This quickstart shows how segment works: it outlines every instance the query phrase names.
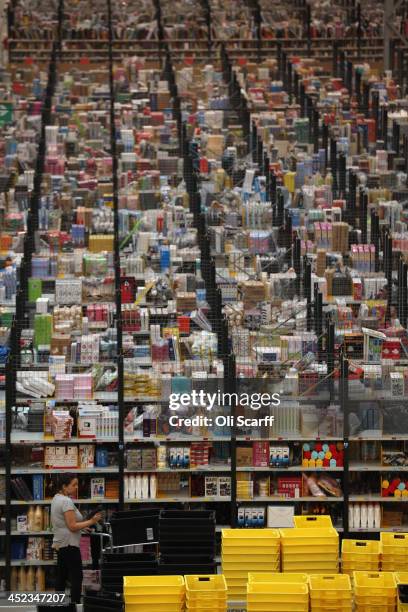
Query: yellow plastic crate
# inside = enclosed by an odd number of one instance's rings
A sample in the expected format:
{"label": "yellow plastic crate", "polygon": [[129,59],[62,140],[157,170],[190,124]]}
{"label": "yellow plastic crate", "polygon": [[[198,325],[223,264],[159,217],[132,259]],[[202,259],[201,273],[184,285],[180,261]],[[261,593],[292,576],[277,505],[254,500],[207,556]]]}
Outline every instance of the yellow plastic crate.
{"label": "yellow plastic crate", "polygon": [[385,606],[383,607],[393,606],[395,607],[397,602],[397,598],[384,597],[382,598],[379,596],[355,596],[354,600],[357,607],[358,606],[366,607],[369,606]]}
{"label": "yellow plastic crate", "polygon": [[397,586],[399,584],[408,584],[408,572],[396,572],[394,575],[396,582]]}
{"label": "yellow plastic crate", "polygon": [[180,606],[175,606],[171,604],[165,605],[161,604],[161,605],[156,604],[151,606],[146,604],[127,604],[125,601],[125,612],[184,612],[184,603]]}
{"label": "yellow plastic crate", "polygon": [[356,571],[378,571],[381,560],[379,559],[375,559],[371,561],[367,561],[349,560],[342,559],[342,567],[352,568]]}
{"label": "yellow plastic crate", "polygon": [[143,595],[151,595],[158,591],[162,593],[164,589],[167,594],[180,594],[185,592],[185,584],[183,576],[125,576],[123,579],[124,591],[124,595],[128,594]]}
{"label": "yellow plastic crate", "polygon": [[243,565],[248,566],[253,563],[257,564],[262,563],[266,565],[277,562],[278,559],[280,559],[280,555],[273,554],[267,555],[260,554],[260,555],[234,555],[223,553],[221,557],[221,562],[240,563]]}
{"label": "yellow plastic crate", "polygon": [[177,594],[168,594],[164,592],[151,595],[140,595],[130,594],[124,593],[124,599],[126,603],[132,604],[163,605],[167,604],[178,605],[182,605],[185,599],[184,594],[179,595]]}
{"label": "yellow plastic crate", "polygon": [[396,582],[393,573],[389,572],[364,572],[356,571],[353,576],[354,582],[354,588],[356,596],[374,596],[391,597],[396,596]]}
{"label": "yellow plastic crate", "polygon": [[[222,561],[222,565],[223,569],[228,570],[233,570],[231,571],[242,569],[243,565],[248,571],[258,572],[257,573],[261,572],[265,572],[265,562],[255,563],[242,563],[242,560],[240,563],[236,562]],[[280,567],[280,557],[272,561],[267,563],[268,571],[272,567]]]}
{"label": "yellow plastic crate", "polygon": [[272,603],[259,603],[247,604],[247,612],[309,612],[309,604],[284,604],[280,603],[276,604]]}
{"label": "yellow plastic crate", "polygon": [[380,540],[383,550],[383,554],[400,554],[408,551],[408,533],[402,533],[380,532]]}
{"label": "yellow plastic crate", "polygon": [[383,561],[381,565],[382,571],[395,573],[396,572],[408,572],[408,564],[406,563],[390,562],[385,562]]}
{"label": "yellow plastic crate", "polygon": [[221,574],[216,575],[186,575],[185,577],[186,594],[189,599],[196,599],[203,598],[207,599],[219,594],[225,596],[227,588],[225,577]]}
{"label": "yellow plastic crate", "polygon": [[355,610],[359,612],[370,612],[370,610],[374,610],[380,612],[395,612],[396,606],[396,601],[391,603],[371,604],[367,605],[362,603],[355,603]]}
{"label": "yellow plastic crate", "polygon": [[334,543],[338,543],[339,537],[337,532],[334,528],[327,527],[323,528],[299,528],[293,529],[289,528],[281,529],[280,532],[283,547],[309,546],[318,547]]}
{"label": "yellow plastic crate", "polygon": [[352,603],[348,604],[332,604],[334,605],[323,603],[325,604],[311,604],[310,612],[353,612],[353,607]]}
{"label": "yellow plastic crate", "polygon": [[398,612],[408,612],[408,604],[404,603],[398,602],[398,609],[397,607]]}
{"label": "yellow plastic crate", "polygon": [[311,612],[314,612],[322,610],[329,612],[339,612],[352,611],[353,607],[353,601],[352,599],[349,601],[311,601],[310,606]]}
{"label": "yellow plastic crate", "polygon": [[208,601],[203,603],[194,601],[192,602],[186,602],[186,610],[190,610],[196,612],[223,612],[227,610],[228,605],[227,600],[223,601]]}
{"label": "yellow plastic crate", "polygon": [[265,546],[266,543],[279,543],[280,537],[279,529],[270,529],[222,529],[222,539],[223,545],[234,546]]}
{"label": "yellow plastic crate", "polygon": [[348,575],[352,577],[355,571],[366,571],[368,572],[379,571],[380,569],[379,563],[366,563],[362,564],[355,563],[351,564],[342,564],[341,569],[341,574]]}
{"label": "yellow plastic crate", "polygon": [[309,612],[309,604],[284,604],[280,603],[276,604],[272,603],[264,603],[253,603],[247,605],[247,612]]}
{"label": "yellow plastic crate", "polygon": [[284,573],[274,574],[268,573],[262,572],[264,573],[248,573],[248,583],[258,583],[258,582],[275,584],[276,583],[293,583],[308,584],[308,575],[304,573]]}
{"label": "yellow plastic crate", "polygon": [[309,592],[308,585],[300,583],[292,583],[288,582],[284,583],[275,583],[273,584],[253,582],[247,584],[247,599],[248,603],[261,603],[265,602],[278,603],[295,603],[304,604],[308,602]]}
{"label": "yellow plastic crate", "polygon": [[254,558],[261,555],[266,556],[273,556],[280,555],[280,546],[276,547],[266,546],[259,546],[255,548],[247,547],[230,547],[222,546],[221,550],[222,556],[227,555],[234,555],[242,559],[245,555],[245,559],[248,556]]}
{"label": "yellow plastic crate", "polygon": [[320,559],[338,559],[339,557],[337,546],[327,548],[329,547],[322,547],[320,550],[311,548],[308,552],[305,547],[298,550],[292,546],[288,549],[282,549],[281,557],[286,559],[291,560],[297,559],[307,563],[309,559],[314,561]]}
{"label": "yellow plastic crate", "polygon": [[381,551],[381,542],[372,540],[371,541],[361,540],[344,539],[342,542],[342,559],[351,561],[354,560],[361,562],[366,561],[372,561],[379,558]]}
{"label": "yellow plastic crate", "polygon": [[301,516],[294,516],[294,524],[295,528],[327,528],[333,527],[332,521],[330,516],[328,515],[314,516],[316,515],[303,515]]}
{"label": "yellow plastic crate", "polygon": [[351,582],[349,576],[341,574],[323,574],[319,575],[314,575],[309,577],[309,586],[311,599],[328,600],[333,600],[337,599],[338,601],[349,600],[351,601],[352,595],[352,591]]}
{"label": "yellow plastic crate", "polygon": [[[339,563],[334,559],[325,561],[322,560],[318,561],[310,561],[307,566],[308,573],[321,567],[320,573],[327,574],[338,573]],[[296,561],[289,561],[284,558],[282,560],[282,571],[286,570],[283,568],[291,568],[294,572],[293,568],[298,568],[297,572],[299,572],[306,567],[306,561],[302,560]]]}

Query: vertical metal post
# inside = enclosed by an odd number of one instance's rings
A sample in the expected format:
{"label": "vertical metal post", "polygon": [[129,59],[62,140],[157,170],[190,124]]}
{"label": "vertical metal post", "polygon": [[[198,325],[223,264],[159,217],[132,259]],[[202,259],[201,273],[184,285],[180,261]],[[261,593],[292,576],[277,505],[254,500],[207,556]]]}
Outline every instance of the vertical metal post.
{"label": "vertical metal post", "polygon": [[311,263],[306,256],[306,259],[304,267],[304,290],[307,303],[307,319],[306,323],[307,327],[307,331],[311,331],[312,327],[312,315],[311,294],[312,290],[311,275]]}
{"label": "vertical metal post", "polygon": [[343,353],[341,359],[340,384],[340,400],[341,410],[343,414],[343,433],[344,453],[343,476],[343,523],[344,535],[347,537],[349,533],[349,517],[348,513],[349,509],[349,460],[350,456],[349,449],[349,390],[348,386],[349,364]]}

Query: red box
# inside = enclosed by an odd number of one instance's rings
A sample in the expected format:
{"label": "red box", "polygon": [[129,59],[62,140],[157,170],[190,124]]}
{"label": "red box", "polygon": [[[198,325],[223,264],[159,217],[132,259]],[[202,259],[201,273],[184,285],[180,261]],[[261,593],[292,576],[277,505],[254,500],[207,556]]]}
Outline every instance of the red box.
{"label": "red box", "polygon": [[268,467],[269,463],[269,457],[270,453],[269,442],[265,441],[259,441],[253,443],[253,467]]}

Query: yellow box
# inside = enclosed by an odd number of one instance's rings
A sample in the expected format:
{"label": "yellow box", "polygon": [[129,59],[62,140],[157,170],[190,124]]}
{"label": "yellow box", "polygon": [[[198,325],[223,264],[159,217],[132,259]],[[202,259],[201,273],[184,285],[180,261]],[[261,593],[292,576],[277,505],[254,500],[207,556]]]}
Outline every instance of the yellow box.
{"label": "yellow box", "polygon": [[323,546],[334,543],[338,543],[339,538],[338,533],[334,528],[327,527],[325,528],[289,528],[281,529],[280,532],[282,543],[282,547],[310,546],[315,547]]}
{"label": "yellow box", "polygon": [[408,572],[396,572],[394,575],[396,582],[397,586],[399,584],[408,584]]}
{"label": "yellow box", "polygon": [[355,595],[358,597],[378,596],[382,597],[391,598],[396,597],[396,581],[392,572],[363,572],[357,571],[353,573]]}
{"label": "yellow box", "polygon": [[220,574],[221,575],[186,575],[185,578],[186,593],[189,598],[211,598],[218,594],[225,595],[227,588],[226,581],[224,575]]}
{"label": "yellow box", "polygon": [[277,603],[278,604],[271,603],[264,603],[252,603],[247,605],[247,612],[309,612],[309,604],[287,604]]}
{"label": "yellow box", "polygon": [[331,518],[329,515],[321,515],[317,516],[313,515],[301,515],[293,517],[295,528],[332,528],[333,526]]}
{"label": "yellow box", "polygon": [[175,595],[176,594],[184,594],[185,590],[184,576],[125,576],[123,579],[124,591],[124,595],[153,595],[158,593],[161,594],[164,589],[166,593]]}
{"label": "yellow box", "polygon": [[89,237],[89,242],[88,249],[90,252],[97,253],[105,251],[113,252],[114,246],[114,238],[113,234],[91,234]]}
{"label": "yellow box", "polygon": [[371,561],[379,557],[381,553],[381,544],[379,541],[369,540],[360,540],[344,539],[342,542],[342,558],[352,561],[354,558],[358,561]]}
{"label": "yellow box", "polygon": [[263,573],[248,573],[248,583],[257,583],[259,582],[276,584],[274,583],[293,583],[308,584],[308,575],[304,573],[284,573],[274,574],[262,572]]}

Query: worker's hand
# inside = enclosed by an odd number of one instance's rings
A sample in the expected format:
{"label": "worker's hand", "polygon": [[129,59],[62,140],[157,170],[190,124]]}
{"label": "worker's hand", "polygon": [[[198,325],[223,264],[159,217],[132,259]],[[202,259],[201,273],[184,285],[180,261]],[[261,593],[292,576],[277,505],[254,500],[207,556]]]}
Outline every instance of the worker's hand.
{"label": "worker's hand", "polygon": [[103,517],[101,512],[98,512],[91,518],[92,524],[95,524],[101,521]]}

